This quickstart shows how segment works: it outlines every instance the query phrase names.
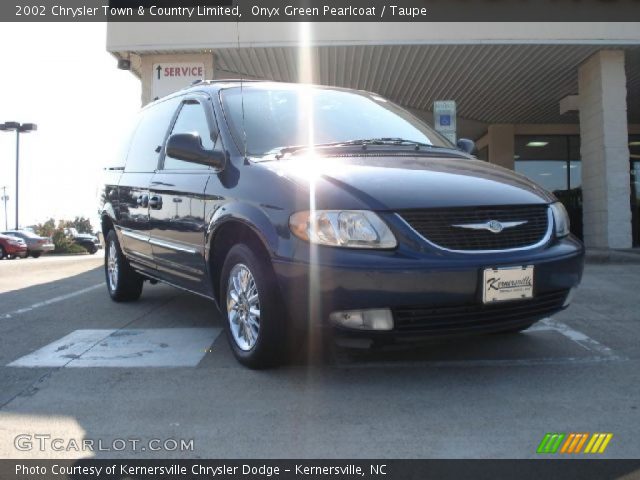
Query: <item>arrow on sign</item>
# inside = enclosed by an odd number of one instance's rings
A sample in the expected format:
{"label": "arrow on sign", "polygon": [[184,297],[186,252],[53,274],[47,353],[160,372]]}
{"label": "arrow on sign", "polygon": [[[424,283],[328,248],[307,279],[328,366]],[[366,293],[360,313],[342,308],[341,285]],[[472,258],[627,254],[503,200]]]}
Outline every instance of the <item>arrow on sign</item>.
{"label": "arrow on sign", "polygon": [[157,68],[156,67],[158,77],[156,78],[160,79],[161,67],[162,66],[158,65]]}

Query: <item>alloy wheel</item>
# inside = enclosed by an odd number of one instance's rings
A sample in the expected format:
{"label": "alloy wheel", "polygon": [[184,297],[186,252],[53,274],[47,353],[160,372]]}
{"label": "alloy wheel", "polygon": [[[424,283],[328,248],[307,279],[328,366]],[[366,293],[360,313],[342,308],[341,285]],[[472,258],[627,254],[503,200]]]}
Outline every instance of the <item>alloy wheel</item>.
{"label": "alloy wheel", "polygon": [[107,258],[107,274],[109,282],[109,287],[111,291],[116,291],[118,284],[118,273],[119,269],[118,260],[118,254],[116,244],[112,241],[109,246],[109,250]]}
{"label": "alloy wheel", "polygon": [[260,304],[258,291],[254,277],[248,267],[243,264],[236,264],[230,272],[227,290],[227,309],[229,325],[232,336],[237,346],[244,351],[251,350],[257,342],[260,330]]}

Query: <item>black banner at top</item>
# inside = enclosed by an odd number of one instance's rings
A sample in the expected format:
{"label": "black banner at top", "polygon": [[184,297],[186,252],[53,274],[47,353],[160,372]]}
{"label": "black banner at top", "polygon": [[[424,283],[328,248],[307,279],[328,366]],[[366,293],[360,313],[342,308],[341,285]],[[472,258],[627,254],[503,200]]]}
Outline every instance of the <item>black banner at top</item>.
{"label": "black banner at top", "polygon": [[170,22],[280,22],[297,21],[320,22],[492,22],[627,22],[640,21],[640,0],[283,0],[59,0],[5,0],[0,3],[0,21],[7,22],[32,21],[55,21]]}

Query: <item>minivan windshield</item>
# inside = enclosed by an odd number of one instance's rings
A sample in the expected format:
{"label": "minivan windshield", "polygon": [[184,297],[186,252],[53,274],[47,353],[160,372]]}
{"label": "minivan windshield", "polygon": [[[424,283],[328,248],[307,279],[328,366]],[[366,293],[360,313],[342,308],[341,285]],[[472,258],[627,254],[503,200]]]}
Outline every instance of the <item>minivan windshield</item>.
{"label": "minivan windshield", "polygon": [[247,86],[224,89],[221,95],[228,123],[237,145],[244,151],[246,137],[246,153],[251,156],[262,156],[290,146],[331,144],[361,140],[394,139],[434,147],[455,148],[429,127],[408,112],[386,100],[373,94],[308,86],[284,86],[280,87]]}

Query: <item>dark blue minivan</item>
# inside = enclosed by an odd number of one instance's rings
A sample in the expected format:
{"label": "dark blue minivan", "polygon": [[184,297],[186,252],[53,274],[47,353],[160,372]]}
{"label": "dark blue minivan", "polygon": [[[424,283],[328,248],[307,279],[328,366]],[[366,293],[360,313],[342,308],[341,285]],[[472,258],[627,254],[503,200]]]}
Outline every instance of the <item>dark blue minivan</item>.
{"label": "dark blue minivan", "polygon": [[336,88],[269,82],[205,81],[148,105],[140,113],[122,149],[121,166],[107,169],[100,210],[105,240],[105,271],[109,294],[115,302],[139,299],[144,280],[161,281],[214,300],[223,314],[230,344],[238,360],[249,367],[266,367],[282,361],[289,348],[306,338],[328,333],[388,342],[484,332],[517,332],[567,307],[583,272],[584,247],[570,232],[567,212],[554,196],[523,176],[471,157],[473,142],[462,140],[455,146],[405,110],[373,93]]}

